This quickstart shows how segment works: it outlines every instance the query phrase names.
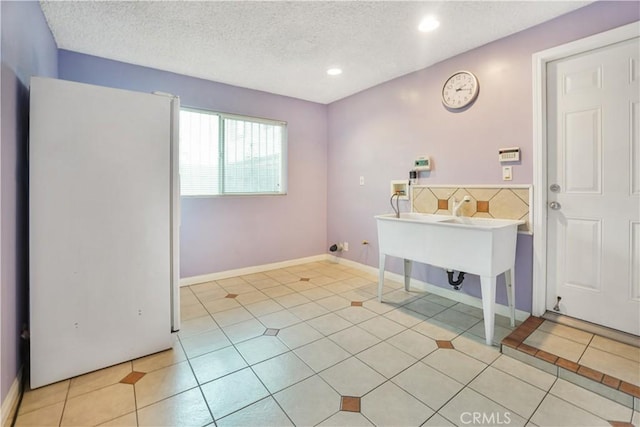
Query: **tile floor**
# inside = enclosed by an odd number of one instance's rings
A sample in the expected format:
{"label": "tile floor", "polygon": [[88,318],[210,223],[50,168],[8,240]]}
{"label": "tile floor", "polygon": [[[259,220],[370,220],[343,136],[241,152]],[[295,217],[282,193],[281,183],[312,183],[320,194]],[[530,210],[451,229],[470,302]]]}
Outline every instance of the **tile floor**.
{"label": "tile floor", "polygon": [[[386,282],[384,304],[375,302],[376,277],[339,264],[318,262],[182,288],[182,326],[173,349],[97,371],[25,393],[17,422],[17,426],[291,426],[369,426],[445,426],[456,425],[581,426],[640,425],[638,401],[636,411],[503,354],[497,348],[484,345],[482,310],[423,292],[405,292],[399,283]],[[507,318],[496,318],[496,343],[511,332]]]}

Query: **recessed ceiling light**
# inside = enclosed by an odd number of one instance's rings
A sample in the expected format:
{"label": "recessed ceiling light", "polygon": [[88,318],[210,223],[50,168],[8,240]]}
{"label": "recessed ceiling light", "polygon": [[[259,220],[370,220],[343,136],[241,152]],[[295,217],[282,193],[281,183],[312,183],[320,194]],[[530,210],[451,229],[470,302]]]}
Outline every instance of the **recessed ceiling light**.
{"label": "recessed ceiling light", "polygon": [[342,69],[338,68],[330,68],[327,70],[327,74],[331,76],[336,76],[342,74]]}
{"label": "recessed ceiling light", "polygon": [[430,15],[423,18],[418,27],[419,31],[424,32],[429,32],[434,30],[440,26],[440,22],[432,15]]}

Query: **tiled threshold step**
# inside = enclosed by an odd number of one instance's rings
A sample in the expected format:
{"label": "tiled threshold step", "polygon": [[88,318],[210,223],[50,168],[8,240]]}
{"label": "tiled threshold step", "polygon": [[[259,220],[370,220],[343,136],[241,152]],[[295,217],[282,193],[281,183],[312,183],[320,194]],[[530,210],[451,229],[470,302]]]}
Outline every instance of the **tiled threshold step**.
{"label": "tiled threshold step", "polygon": [[600,371],[564,358],[552,353],[553,350],[545,351],[524,342],[546,321],[542,318],[531,316],[501,341],[501,352],[509,356],[596,393],[604,397],[634,409],[634,398],[636,407],[640,402],[640,387],[621,378],[617,378]]}

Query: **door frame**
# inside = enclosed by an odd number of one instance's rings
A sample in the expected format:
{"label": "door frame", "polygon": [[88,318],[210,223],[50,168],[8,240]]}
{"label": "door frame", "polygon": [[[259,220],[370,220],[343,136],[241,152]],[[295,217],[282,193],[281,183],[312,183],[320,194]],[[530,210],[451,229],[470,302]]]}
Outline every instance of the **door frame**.
{"label": "door frame", "polygon": [[547,122],[546,94],[547,86],[546,66],[549,62],[603,47],[640,36],[640,20],[626,25],[536,53],[532,54],[533,96],[533,226],[533,269],[532,298],[532,315],[541,316],[546,312],[547,240]]}

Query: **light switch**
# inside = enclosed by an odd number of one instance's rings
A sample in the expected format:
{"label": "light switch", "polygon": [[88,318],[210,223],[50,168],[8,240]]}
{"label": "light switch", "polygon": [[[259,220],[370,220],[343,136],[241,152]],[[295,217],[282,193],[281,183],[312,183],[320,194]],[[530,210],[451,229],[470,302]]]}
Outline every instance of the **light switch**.
{"label": "light switch", "polygon": [[512,179],[512,166],[503,166],[502,169],[502,177],[504,181],[511,181]]}
{"label": "light switch", "polygon": [[364,185],[364,176],[360,176],[359,179],[359,185],[362,186]]}

